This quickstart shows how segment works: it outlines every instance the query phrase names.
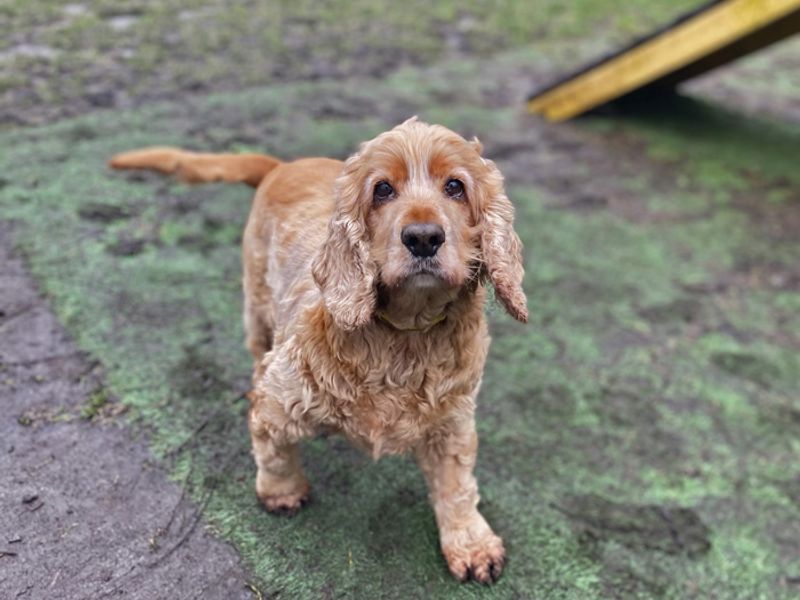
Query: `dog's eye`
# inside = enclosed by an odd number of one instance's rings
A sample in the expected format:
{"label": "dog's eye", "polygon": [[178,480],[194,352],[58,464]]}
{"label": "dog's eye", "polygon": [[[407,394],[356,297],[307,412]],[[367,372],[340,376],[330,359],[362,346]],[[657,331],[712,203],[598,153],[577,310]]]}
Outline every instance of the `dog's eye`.
{"label": "dog's eye", "polygon": [[392,186],[388,183],[384,181],[379,181],[375,186],[373,192],[373,200],[376,202],[382,202],[387,200],[391,198],[394,194],[394,190]]}
{"label": "dog's eye", "polygon": [[451,178],[446,182],[444,189],[445,193],[450,197],[455,199],[459,199],[463,197],[464,193],[464,187],[462,182],[457,179]]}

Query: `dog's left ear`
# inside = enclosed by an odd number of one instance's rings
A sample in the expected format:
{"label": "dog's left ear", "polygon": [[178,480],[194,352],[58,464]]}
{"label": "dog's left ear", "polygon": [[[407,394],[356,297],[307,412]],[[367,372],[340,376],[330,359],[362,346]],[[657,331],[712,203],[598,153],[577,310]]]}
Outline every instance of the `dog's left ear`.
{"label": "dog's left ear", "polygon": [[327,239],[312,263],[312,275],[320,289],[326,307],[337,325],[346,330],[353,330],[366,324],[372,317],[376,302],[374,286],[376,273],[369,257],[365,218],[359,201],[362,194],[360,178],[358,174],[360,157],[357,153],[345,162],[343,171],[335,185],[335,208],[328,227]]}
{"label": "dog's left ear", "polygon": [[[511,316],[523,323],[528,320],[527,300],[522,287],[524,272],[522,261],[522,243],[513,228],[514,208],[505,194],[502,175],[491,160],[482,159],[486,168],[486,174],[481,184],[483,196],[477,222],[481,223],[481,245],[485,269],[495,289],[496,295]],[[478,150],[481,144],[475,139],[473,143]]]}

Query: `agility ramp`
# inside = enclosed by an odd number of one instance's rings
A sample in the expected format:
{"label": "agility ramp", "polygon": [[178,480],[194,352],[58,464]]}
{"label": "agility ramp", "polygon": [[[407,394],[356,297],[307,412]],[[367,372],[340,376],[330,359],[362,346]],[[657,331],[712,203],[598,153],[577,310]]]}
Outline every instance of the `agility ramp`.
{"label": "agility ramp", "polygon": [[528,110],[541,114],[550,121],[564,121],[607,103],[643,90],[672,89],[675,85],[769,45],[800,31],[800,0],[714,0],[680,17],[670,24],[634,42],[629,46],[602,58],[536,92],[528,100]]}

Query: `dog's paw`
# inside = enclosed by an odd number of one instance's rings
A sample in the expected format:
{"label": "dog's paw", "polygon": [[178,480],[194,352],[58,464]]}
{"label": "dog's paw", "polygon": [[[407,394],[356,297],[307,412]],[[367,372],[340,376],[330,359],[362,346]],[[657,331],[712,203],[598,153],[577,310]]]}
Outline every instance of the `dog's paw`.
{"label": "dog's paw", "polygon": [[443,553],[448,564],[449,569],[456,578],[463,582],[473,580],[483,584],[493,583],[499,579],[505,563],[505,552],[502,539],[491,533],[479,539],[472,540],[465,544],[453,545],[443,548]]}
{"label": "dog's paw", "polygon": [[258,493],[258,497],[265,509],[271,513],[286,516],[293,516],[310,501],[310,486],[306,482],[303,487],[298,491],[290,493],[278,494],[273,495]]}

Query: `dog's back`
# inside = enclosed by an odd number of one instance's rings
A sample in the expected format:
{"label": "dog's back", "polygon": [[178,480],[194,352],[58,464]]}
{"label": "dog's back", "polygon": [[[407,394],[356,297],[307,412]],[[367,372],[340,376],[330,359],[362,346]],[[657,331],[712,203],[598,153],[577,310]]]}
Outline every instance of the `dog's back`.
{"label": "dog's back", "polygon": [[257,362],[268,348],[274,335],[283,336],[276,328],[291,321],[299,309],[307,304],[306,300],[316,299],[319,293],[310,275],[311,261],[326,238],[327,226],[333,207],[333,185],[342,168],[341,161],[324,158],[310,158],[282,164],[269,173],[258,188],[243,237],[243,256],[246,329],[248,333],[247,345]]}

